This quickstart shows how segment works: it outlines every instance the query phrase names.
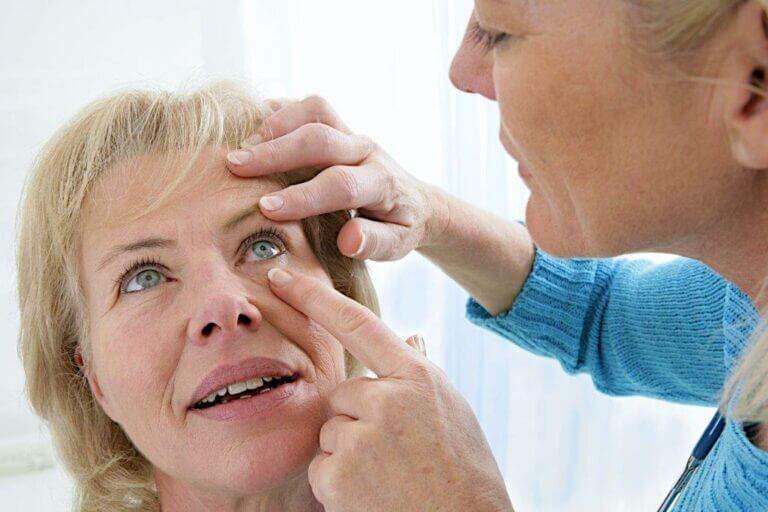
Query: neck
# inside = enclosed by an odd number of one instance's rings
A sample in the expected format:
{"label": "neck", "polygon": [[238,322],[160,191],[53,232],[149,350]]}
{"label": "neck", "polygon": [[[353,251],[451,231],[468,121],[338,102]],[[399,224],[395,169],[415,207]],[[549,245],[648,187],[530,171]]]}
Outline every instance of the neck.
{"label": "neck", "polygon": [[210,511],[229,512],[323,512],[324,508],[316,499],[311,490],[306,471],[274,488],[254,493],[237,495],[207,491],[195,486],[181,482],[155,469],[154,474],[162,512],[206,512]]}
{"label": "neck", "polygon": [[759,310],[768,309],[768,297],[764,286],[768,281],[768,207],[768,194],[761,194],[743,208],[744,211],[727,218],[708,232],[696,238],[693,243],[674,252],[682,255],[700,260],[738,287],[748,295]]}

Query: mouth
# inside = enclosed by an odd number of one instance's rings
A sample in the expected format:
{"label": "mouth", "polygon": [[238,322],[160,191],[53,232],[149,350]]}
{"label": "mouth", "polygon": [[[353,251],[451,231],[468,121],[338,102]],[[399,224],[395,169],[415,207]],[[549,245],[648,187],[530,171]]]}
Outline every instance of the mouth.
{"label": "mouth", "polygon": [[225,386],[211,393],[204,398],[193,404],[191,409],[202,410],[208,409],[229,403],[238,400],[246,400],[261,395],[272,392],[280,387],[295,382],[300,377],[296,374],[290,375],[276,375],[259,377],[255,377]]}

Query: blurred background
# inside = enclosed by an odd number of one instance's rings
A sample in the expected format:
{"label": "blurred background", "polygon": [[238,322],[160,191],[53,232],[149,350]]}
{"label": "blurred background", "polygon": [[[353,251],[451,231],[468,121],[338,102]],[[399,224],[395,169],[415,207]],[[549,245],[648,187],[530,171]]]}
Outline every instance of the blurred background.
{"label": "blurred background", "polygon": [[[452,90],[447,71],[472,7],[472,0],[245,0],[19,1],[0,0],[0,240],[0,321],[9,328],[0,347],[0,510],[25,512],[70,510],[71,484],[57,463],[44,426],[31,413],[23,394],[23,374],[17,356],[18,313],[15,298],[15,222],[19,196],[34,156],[54,130],[91,99],[126,86],[157,86],[174,89],[221,77],[248,80],[263,96],[298,98],[317,93],[328,99],[352,129],[371,136],[414,175],[508,218],[522,219],[527,193],[498,140],[498,118],[494,103]],[[397,263],[371,265],[387,322],[404,337],[417,332],[425,336],[430,357],[443,367],[476,412],[505,477],[517,511],[630,511],[655,509],[678,474],[712,411],[633,398],[607,398],[597,393],[588,377],[567,377],[555,362],[539,359],[469,324],[464,318],[465,293],[415,254]]]}

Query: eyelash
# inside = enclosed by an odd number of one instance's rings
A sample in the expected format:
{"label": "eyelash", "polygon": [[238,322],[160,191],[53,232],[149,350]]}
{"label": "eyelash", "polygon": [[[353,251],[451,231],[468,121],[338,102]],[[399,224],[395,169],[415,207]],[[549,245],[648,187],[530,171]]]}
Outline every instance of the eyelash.
{"label": "eyelash", "polygon": [[508,39],[512,35],[505,33],[500,33],[494,34],[484,29],[477,23],[473,23],[470,28],[469,33],[472,40],[481,47],[484,53],[488,53],[495,47],[502,42]]}
{"label": "eyelash", "polygon": [[[114,285],[121,294],[128,292],[124,292],[126,283],[129,277],[132,277],[141,271],[153,268],[159,270],[168,271],[168,268],[152,258],[143,258],[127,266],[123,270],[115,281]],[[248,236],[240,245],[237,253],[242,253],[242,251],[257,241],[264,239],[269,239],[277,245],[281,250],[281,254],[287,250],[284,232],[274,227],[260,230]]]}

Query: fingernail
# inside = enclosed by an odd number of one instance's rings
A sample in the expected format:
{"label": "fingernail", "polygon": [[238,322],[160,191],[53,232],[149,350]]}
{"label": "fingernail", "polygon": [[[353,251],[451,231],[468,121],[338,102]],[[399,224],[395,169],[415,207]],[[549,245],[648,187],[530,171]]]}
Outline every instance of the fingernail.
{"label": "fingernail", "polygon": [[249,162],[251,158],[251,152],[242,150],[232,151],[232,152],[228,153],[227,157],[228,161],[236,165],[243,165]]}
{"label": "fingernail", "polygon": [[426,355],[426,352],[424,338],[420,334],[416,334],[409,337],[406,341],[408,345],[417,350],[424,355]]}
{"label": "fingernail", "polygon": [[259,203],[261,208],[265,210],[272,211],[279,210],[285,204],[282,198],[278,196],[265,196],[260,199]]}
{"label": "fingernail", "polygon": [[354,253],[349,256],[353,258],[359,256],[363,251],[365,247],[366,238],[365,233],[361,233],[361,240],[358,249]]}
{"label": "fingernail", "polygon": [[422,335],[418,334],[417,334],[415,338],[415,340],[417,345],[417,349],[424,355],[426,355],[426,352],[425,341]]}
{"label": "fingernail", "polygon": [[278,287],[282,287],[288,285],[292,279],[292,276],[287,271],[277,268],[273,268],[268,271],[267,275],[269,280]]}

